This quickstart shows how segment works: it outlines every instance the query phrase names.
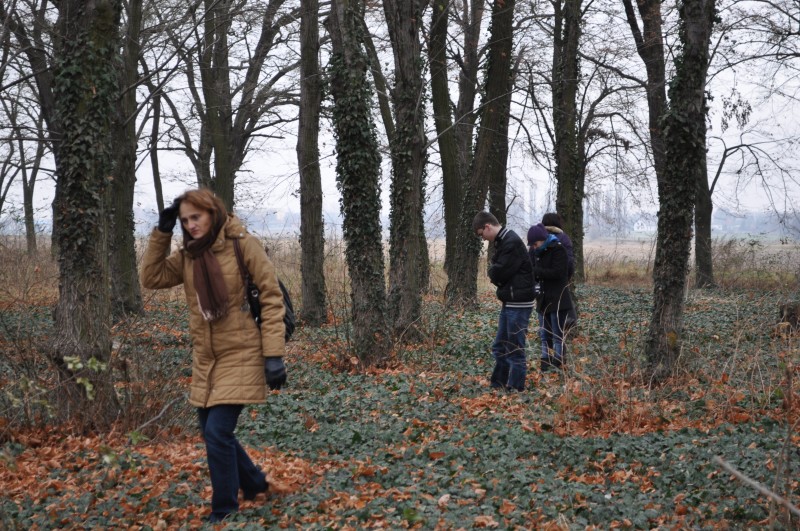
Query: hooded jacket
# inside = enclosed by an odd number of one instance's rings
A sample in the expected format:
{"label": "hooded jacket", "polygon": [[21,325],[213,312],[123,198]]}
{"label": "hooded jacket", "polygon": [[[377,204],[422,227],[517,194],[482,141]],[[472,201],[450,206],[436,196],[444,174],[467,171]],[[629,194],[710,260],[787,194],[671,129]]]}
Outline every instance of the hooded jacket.
{"label": "hooded jacket", "polygon": [[573,244],[570,237],[560,228],[555,226],[545,226],[546,230],[556,236],[567,253],[568,261],[568,279],[572,279],[575,271],[574,258]]}
{"label": "hooded jacket", "polygon": [[[265,402],[266,386],[264,371],[264,358],[284,356],[283,300],[274,266],[267,256],[260,242],[247,232],[237,217],[230,214],[211,249],[219,263],[228,291],[228,314],[215,322],[208,322],[203,318],[194,286],[192,258],[184,248],[169,254],[172,234],[153,229],[144,257],[140,275],[141,284],[146,288],[155,289],[168,288],[183,284],[189,311],[189,325],[193,346],[192,378],[189,402],[196,407],[209,407],[221,404],[244,404]],[[260,330],[251,316],[233,246],[233,239],[239,239],[245,264],[259,290],[262,309],[262,324]]]}
{"label": "hooded jacket", "polygon": [[533,269],[536,280],[540,282],[543,294],[538,302],[537,311],[545,314],[557,311],[568,310],[573,308],[572,300],[567,286],[568,282],[568,257],[566,251],[556,235],[550,234],[548,238],[540,248],[530,248],[530,257],[533,262]]}

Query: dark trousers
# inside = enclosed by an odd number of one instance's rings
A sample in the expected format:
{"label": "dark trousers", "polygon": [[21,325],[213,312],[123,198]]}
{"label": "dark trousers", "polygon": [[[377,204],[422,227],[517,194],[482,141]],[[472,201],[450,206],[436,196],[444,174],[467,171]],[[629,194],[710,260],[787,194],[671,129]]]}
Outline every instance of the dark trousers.
{"label": "dark trousers", "polygon": [[566,309],[543,314],[539,313],[540,327],[541,349],[541,358],[544,360],[555,360],[563,363],[566,347],[564,343],[567,329],[566,323],[569,315],[572,310]]}
{"label": "dark trousers", "polygon": [[524,390],[527,368],[525,349],[528,325],[532,311],[532,307],[522,308],[510,308],[503,304],[498,321],[498,331],[492,347],[492,353],[495,359],[495,366],[490,379],[491,386],[495,388],[506,388],[520,391]]}
{"label": "dark trousers", "polygon": [[238,492],[240,488],[247,494],[266,491],[266,476],[251,460],[234,435],[234,431],[243,405],[219,405],[208,408],[197,408],[201,433],[205,441],[208,465],[210,473],[213,493],[211,502],[212,516],[221,517],[238,510]]}

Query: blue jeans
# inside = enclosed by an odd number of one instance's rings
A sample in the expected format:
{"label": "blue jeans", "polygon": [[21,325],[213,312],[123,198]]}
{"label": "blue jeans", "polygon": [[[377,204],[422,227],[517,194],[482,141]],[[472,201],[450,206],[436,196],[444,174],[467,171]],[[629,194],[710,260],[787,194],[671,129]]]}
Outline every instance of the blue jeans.
{"label": "blue jeans", "polygon": [[532,308],[510,308],[503,304],[499,317],[497,336],[492,346],[492,353],[495,359],[495,365],[490,381],[492,388],[508,388],[520,391],[524,390],[527,367],[525,349],[527,332]]}
{"label": "blue jeans", "polygon": [[211,501],[212,517],[220,518],[238,510],[238,492],[240,487],[247,495],[265,491],[267,487],[265,475],[251,460],[234,435],[234,431],[243,405],[218,405],[208,408],[197,408],[201,433],[205,442],[213,492]]}
{"label": "blue jeans", "polygon": [[539,313],[541,348],[542,348],[541,357],[544,360],[556,359],[562,362],[565,348],[563,340],[566,320],[571,310],[567,309],[554,312],[550,312],[545,314]]}

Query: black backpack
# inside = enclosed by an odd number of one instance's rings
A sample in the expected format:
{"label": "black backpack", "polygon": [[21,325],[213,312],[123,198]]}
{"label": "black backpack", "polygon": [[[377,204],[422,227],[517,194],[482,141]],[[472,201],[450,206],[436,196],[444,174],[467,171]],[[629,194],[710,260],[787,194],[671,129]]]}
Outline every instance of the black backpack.
{"label": "black backpack", "polygon": [[[238,239],[234,239],[234,248],[236,257],[245,288],[247,301],[252,315],[259,329],[261,325],[261,306],[259,298],[259,291],[244,263]],[[288,290],[279,278],[278,280],[279,286],[282,293],[285,312],[283,319],[285,327],[285,342],[290,340],[296,328],[296,317]]]}

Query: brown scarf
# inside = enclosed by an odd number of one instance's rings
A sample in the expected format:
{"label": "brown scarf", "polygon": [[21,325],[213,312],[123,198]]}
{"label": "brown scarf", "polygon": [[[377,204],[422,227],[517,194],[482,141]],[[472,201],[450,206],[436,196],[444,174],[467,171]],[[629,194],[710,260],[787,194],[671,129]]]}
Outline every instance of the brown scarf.
{"label": "brown scarf", "polygon": [[206,321],[213,322],[225,317],[228,312],[228,294],[221,268],[218,261],[211,248],[224,224],[224,217],[204,236],[198,239],[187,242],[185,246],[188,252],[193,259],[193,277],[194,285],[200,307],[201,313]]}

